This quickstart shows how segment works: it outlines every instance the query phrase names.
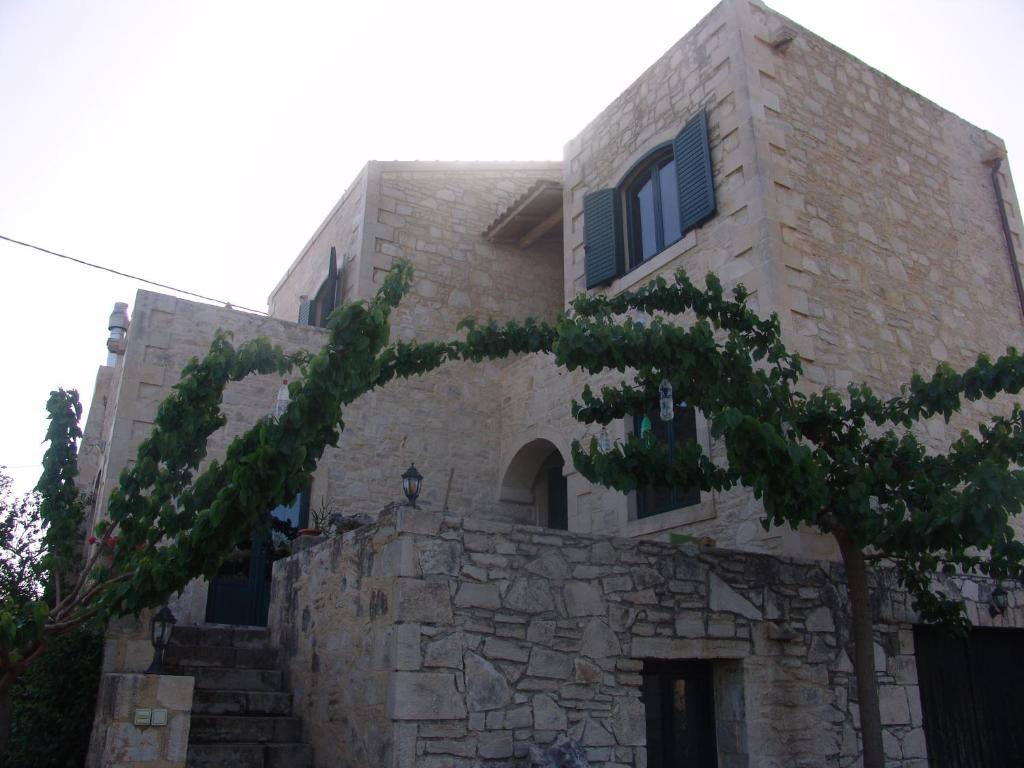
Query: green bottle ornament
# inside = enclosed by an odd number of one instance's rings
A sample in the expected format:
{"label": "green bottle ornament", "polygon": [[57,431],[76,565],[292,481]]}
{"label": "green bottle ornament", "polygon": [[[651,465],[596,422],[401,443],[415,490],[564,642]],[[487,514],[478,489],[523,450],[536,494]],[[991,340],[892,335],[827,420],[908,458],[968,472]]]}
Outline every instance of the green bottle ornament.
{"label": "green bottle ornament", "polygon": [[653,432],[651,419],[645,414],[641,422],[640,431],[641,440],[648,446],[653,445]]}

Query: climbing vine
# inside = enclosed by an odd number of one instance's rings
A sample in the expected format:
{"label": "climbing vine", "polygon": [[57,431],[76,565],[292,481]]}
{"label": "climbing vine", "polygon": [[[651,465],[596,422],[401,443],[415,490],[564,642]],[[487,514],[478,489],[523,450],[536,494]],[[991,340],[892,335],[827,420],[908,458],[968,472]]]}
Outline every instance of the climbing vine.
{"label": "climbing vine", "polygon": [[[933,572],[980,572],[998,579],[1024,577],[1024,549],[1008,525],[1024,499],[1024,416],[1019,405],[958,438],[943,455],[929,452],[912,429],[919,421],[940,415],[948,421],[966,402],[1019,393],[1024,383],[1024,359],[1012,348],[995,361],[983,356],[962,374],[943,363],[930,378],[915,376],[897,397],[882,399],[865,384],[804,394],[800,359],[784,347],[777,317],[761,318],[747,306],[749,295],[739,286],[728,297],[713,274],[700,289],[680,270],[671,283],[659,277],[644,288],[610,297],[581,295],[553,326],[531,320],[503,324],[463,321],[461,341],[389,344],[388,317],[410,285],[412,269],[400,262],[371,301],[343,304],[327,320],[328,341],[319,352],[289,355],[262,338],[235,346],[228,334],[218,332],[206,357],[189,362],[173,392],[159,407],[153,429],[111,495],[86,567],[74,579],[57,581],[44,600],[0,607],[0,682],[17,674],[50,637],[96,616],[127,614],[162,603],[196,576],[213,577],[241,531],[264,524],[267,510],[292,499],[308,482],[326,446],[335,444],[344,425],[344,407],[365,393],[396,379],[426,373],[451,360],[479,361],[526,353],[552,354],[557,365],[589,374],[617,374],[619,381],[595,391],[587,384],[572,405],[572,415],[585,425],[603,425],[645,411],[665,387],[707,417],[712,435],[724,445],[726,461],[718,463],[694,442],[671,453],[655,441],[634,435],[615,445],[572,443],[575,467],[591,481],[625,492],[649,485],[725,490],[743,484],[764,502],[764,527],[810,525],[835,536],[849,575],[866,766],[880,766],[881,734],[873,667],[864,552],[889,559],[924,617],[964,625],[963,605],[933,588]],[[48,404],[52,422],[40,488],[50,572],[67,573],[83,505],[74,487],[80,406],[75,393],[57,391]],[[291,400],[281,417],[263,417],[203,468],[208,438],[226,423],[220,407],[225,386],[253,374],[288,373],[298,368],[302,375],[289,386]]]}

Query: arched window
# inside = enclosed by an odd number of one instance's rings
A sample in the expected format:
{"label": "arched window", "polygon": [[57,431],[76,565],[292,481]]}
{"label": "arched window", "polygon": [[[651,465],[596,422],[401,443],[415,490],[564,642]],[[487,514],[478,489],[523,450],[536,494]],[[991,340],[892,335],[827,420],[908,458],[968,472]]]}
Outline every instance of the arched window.
{"label": "arched window", "polygon": [[616,187],[594,191],[584,196],[584,229],[586,285],[588,289],[607,283],[654,256],[712,217],[716,210],[706,112],[701,112],[689,120],[672,142],[651,152]]}

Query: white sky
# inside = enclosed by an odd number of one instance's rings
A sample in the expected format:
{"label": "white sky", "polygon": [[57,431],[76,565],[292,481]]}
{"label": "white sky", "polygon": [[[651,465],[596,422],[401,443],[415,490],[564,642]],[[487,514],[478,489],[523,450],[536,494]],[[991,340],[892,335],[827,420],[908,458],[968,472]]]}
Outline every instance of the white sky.
{"label": "white sky", "polygon": [[[714,5],[713,1],[547,2],[304,2],[0,0],[0,234],[245,306],[264,308],[270,289],[368,159],[561,159],[562,146]],[[1024,4],[1019,0],[876,1],[774,0],[772,7],[913,89],[1005,140],[1020,180],[1024,147],[1024,99],[1020,91]],[[87,408],[97,367],[105,361],[106,322],[114,301],[133,302],[138,284],[0,241],[0,319],[7,362],[0,385],[0,456],[21,491],[31,487],[39,473],[47,393],[56,386],[77,387]]]}

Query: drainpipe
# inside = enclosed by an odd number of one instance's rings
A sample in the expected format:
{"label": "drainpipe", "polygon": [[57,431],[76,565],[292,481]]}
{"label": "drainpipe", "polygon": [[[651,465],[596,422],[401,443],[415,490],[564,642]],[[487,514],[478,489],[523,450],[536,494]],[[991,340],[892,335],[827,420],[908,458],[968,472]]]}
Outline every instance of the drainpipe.
{"label": "drainpipe", "polygon": [[1024,288],[1013,242],[1002,191],[999,173],[1002,163],[1003,157],[996,157],[992,163],[991,176],[1004,236],[1009,257],[1010,264],[1021,312],[1022,319],[1024,319]]}

